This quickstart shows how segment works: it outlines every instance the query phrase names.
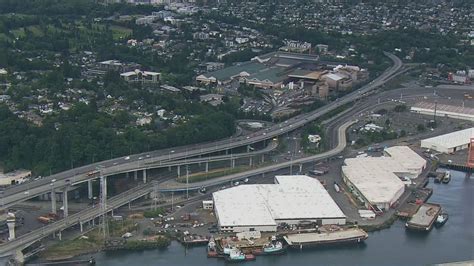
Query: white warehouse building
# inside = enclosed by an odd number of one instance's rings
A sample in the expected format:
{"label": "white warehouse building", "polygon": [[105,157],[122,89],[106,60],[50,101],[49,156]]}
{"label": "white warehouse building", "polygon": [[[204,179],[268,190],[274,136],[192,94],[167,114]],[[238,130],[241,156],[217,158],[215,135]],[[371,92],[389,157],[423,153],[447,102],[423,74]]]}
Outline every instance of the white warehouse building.
{"label": "white warehouse building", "polygon": [[421,147],[437,151],[443,153],[453,153],[460,150],[468,148],[470,143],[470,139],[474,137],[474,127],[450,133],[434,137],[422,140],[421,141]]}
{"label": "white warehouse building", "polygon": [[297,225],[301,223],[313,222],[319,225],[332,224],[344,225],[346,222],[346,217],[339,207],[334,201],[320,182],[316,179],[303,175],[291,175],[287,176],[275,176],[275,184],[262,184],[242,185],[219,191],[213,193],[214,208],[220,231],[235,232],[255,231],[272,232],[276,231],[279,224]]}
{"label": "white warehouse building", "polygon": [[396,203],[405,190],[405,184],[401,178],[410,179],[418,177],[426,166],[426,161],[415,152],[406,146],[394,146],[384,150],[384,156],[378,157],[368,157],[350,158],[345,160],[342,169],[343,180],[353,194],[368,208],[378,212],[387,210],[395,203]]}

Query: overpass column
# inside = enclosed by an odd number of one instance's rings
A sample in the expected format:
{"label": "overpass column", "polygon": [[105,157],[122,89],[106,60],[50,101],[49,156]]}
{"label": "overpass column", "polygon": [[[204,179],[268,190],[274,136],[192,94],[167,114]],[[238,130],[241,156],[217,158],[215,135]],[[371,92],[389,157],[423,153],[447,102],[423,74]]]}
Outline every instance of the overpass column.
{"label": "overpass column", "polygon": [[299,167],[299,172],[302,173],[303,165],[304,164],[300,164]]}
{"label": "overpass column", "polygon": [[235,159],[231,159],[231,168],[235,168]]}
{"label": "overpass column", "polygon": [[128,180],[130,176],[129,172],[126,172],[126,177]]}
{"label": "overpass column", "polygon": [[65,187],[63,191],[63,208],[64,218],[68,217],[68,190],[67,192],[68,187]]}
{"label": "overpass column", "polygon": [[8,213],[7,220],[6,220],[9,231],[9,233],[8,240],[10,241],[15,239],[15,226],[16,222],[15,221],[16,219],[14,214],[12,213]]}
{"label": "overpass column", "polygon": [[177,165],[177,176],[180,177],[180,165]]}
{"label": "overpass column", "polygon": [[134,171],[134,181],[137,181],[138,177],[138,171]]}
{"label": "overpass column", "polygon": [[79,222],[80,228],[80,232],[83,232],[83,223],[81,222]]}
{"label": "overpass column", "polygon": [[147,173],[146,169],[143,169],[143,183],[146,183],[147,181]]}
{"label": "overpass column", "polygon": [[209,162],[206,162],[205,167],[205,172],[207,173],[209,170]]}
{"label": "overpass column", "polygon": [[62,239],[62,231],[59,231],[58,233],[58,237],[61,242]]}
{"label": "overpass column", "polygon": [[247,145],[247,153],[251,152],[250,151],[250,145]]}
{"label": "overpass column", "polygon": [[51,199],[51,203],[52,213],[56,214],[57,213],[56,200],[56,193],[54,187],[52,187],[50,195]]}
{"label": "overpass column", "polygon": [[249,166],[252,167],[252,157],[249,157]]}
{"label": "overpass column", "polygon": [[265,158],[264,154],[262,154],[261,161],[261,163],[264,163],[265,162]]}
{"label": "overpass column", "polygon": [[92,180],[88,180],[88,199],[92,199],[93,197],[93,193]]}

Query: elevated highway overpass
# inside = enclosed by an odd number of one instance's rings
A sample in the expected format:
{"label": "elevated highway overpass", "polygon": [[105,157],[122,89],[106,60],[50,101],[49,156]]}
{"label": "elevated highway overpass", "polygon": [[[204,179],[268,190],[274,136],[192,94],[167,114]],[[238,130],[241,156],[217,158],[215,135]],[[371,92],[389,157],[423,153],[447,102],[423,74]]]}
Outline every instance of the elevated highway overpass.
{"label": "elevated highway overpass", "polygon": [[249,135],[226,139],[214,142],[193,145],[132,155],[113,159],[76,168],[46,177],[42,179],[25,183],[8,188],[3,191],[2,209],[40,195],[47,193],[51,191],[51,184],[54,179],[54,188],[61,189],[73,183],[84,182],[92,178],[87,175],[101,167],[102,174],[106,176],[127,172],[131,172],[142,169],[149,169],[143,166],[141,162],[158,165],[168,162],[232,149],[250,145],[267,140],[292,131],[303,126],[308,123],[337,108],[358,99],[362,98],[369,92],[382,85],[389,80],[396,72],[400,70],[402,63],[400,59],[391,53],[384,54],[392,60],[394,64],[373,81],[363,87],[336,100],[314,111],[308,113],[302,114],[268,128]]}

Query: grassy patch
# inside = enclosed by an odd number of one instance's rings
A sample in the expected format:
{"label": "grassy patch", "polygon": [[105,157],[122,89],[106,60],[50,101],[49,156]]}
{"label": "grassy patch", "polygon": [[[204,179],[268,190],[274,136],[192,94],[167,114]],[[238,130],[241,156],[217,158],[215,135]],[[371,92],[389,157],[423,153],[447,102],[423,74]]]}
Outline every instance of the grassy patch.
{"label": "grassy patch", "polygon": [[110,25],[110,30],[112,30],[113,39],[116,40],[123,39],[123,38],[131,36],[132,32],[132,30],[124,27],[113,25],[111,27]]}
{"label": "grassy patch", "polygon": [[43,252],[41,256],[46,259],[55,260],[71,258],[78,255],[97,251],[101,249],[102,245],[97,243],[92,239],[87,239],[77,238],[72,240],[66,241],[62,241],[49,248]]}
{"label": "grassy patch", "polygon": [[[213,170],[206,173],[204,172],[193,174],[188,177],[190,183],[204,181],[206,180],[224,176],[241,172],[245,171],[251,168],[250,166],[239,166],[232,169],[230,168],[222,168]],[[186,176],[181,176],[183,177],[178,178],[178,182],[185,183],[186,183]]]}

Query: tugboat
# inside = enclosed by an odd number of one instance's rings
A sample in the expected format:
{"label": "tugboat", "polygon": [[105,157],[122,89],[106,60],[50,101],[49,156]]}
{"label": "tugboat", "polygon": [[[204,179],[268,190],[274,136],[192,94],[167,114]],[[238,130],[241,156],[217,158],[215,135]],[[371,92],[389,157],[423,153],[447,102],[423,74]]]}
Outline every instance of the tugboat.
{"label": "tugboat", "polygon": [[450,182],[451,178],[450,172],[448,171],[446,171],[444,177],[442,179],[442,183],[446,184]]}
{"label": "tugboat", "polygon": [[243,252],[236,248],[232,248],[230,251],[229,256],[225,257],[228,262],[238,262],[255,260],[255,255],[251,254],[244,254]]}
{"label": "tugboat", "polygon": [[448,213],[443,211],[443,212],[439,214],[435,222],[435,226],[438,227],[440,227],[444,225],[447,221],[449,217]]}
{"label": "tugboat", "polygon": [[286,250],[283,246],[282,242],[278,241],[272,241],[272,242],[268,244],[263,247],[263,251],[262,255],[268,255],[281,254],[285,252]]}
{"label": "tugboat", "polygon": [[215,241],[213,237],[212,236],[209,240],[207,247],[207,257],[209,258],[218,257],[218,253],[216,249],[216,245]]}

